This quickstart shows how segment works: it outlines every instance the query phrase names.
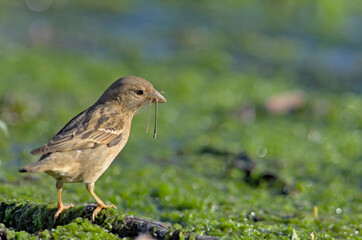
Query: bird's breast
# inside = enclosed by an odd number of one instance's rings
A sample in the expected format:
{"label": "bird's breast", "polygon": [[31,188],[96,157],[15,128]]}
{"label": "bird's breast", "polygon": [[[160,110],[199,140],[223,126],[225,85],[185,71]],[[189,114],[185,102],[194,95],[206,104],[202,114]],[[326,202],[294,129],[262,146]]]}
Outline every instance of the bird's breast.
{"label": "bird's breast", "polygon": [[51,170],[46,172],[59,180],[66,182],[83,182],[87,183],[94,182],[103,174],[126,144],[127,139],[122,139],[118,144],[111,147],[104,144],[91,149],[87,149],[71,151],[67,152],[58,152],[51,154],[50,159],[47,161],[52,161],[53,166]]}

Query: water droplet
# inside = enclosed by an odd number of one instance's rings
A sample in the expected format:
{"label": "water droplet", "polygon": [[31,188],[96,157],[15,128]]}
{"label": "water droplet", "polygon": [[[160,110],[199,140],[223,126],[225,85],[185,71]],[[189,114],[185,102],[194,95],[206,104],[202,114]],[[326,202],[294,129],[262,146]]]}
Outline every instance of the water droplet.
{"label": "water droplet", "polygon": [[337,208],[336,211],[337,214],[341,214],[342,213],[342,209],[341,208]]}
{"label": "water droplet", "polygon": [[27,5],[30,10],[37,12],[42,12],[48,9],[51,5],[52,4],[52,0],[26,0]]}
{"label": "water droplet", "polygon": [[308,136],[309,141],[319,144],[320,142],[321,144],[323,140],[322,135],[321,133],[315,130],[311,130],[308,135]]}
{"label": "water droplet", "polygon": [[197,183],[193,183],[192,186],[193,191],[194,190],[198,190],[199,189],[199,185]]}
{"label": "water droplet", "polygon": [[259,158],[264,158],[267,154],[267,148],[263,147],[264,146],[260,146],[256,149],[256,153]]}

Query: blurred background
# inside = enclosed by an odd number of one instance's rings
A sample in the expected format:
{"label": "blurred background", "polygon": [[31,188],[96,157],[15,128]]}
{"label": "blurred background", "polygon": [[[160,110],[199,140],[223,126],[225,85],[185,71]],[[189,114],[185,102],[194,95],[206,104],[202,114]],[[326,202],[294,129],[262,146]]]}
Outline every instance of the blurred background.
{"label": "blurred background", "polygon": [[[303,237],[314,231],[325,237],[359,237],[361,230],[361,203],[362,85],[362,4],[358,1],[321,0],[317,1],[231,1],[96,1],[92,0],[66,1],[41,0],[9,1],[0,1],[0,197],[21,199],[28,198],[34,201],[56,203],[55,182],[47,175],[19,175],[16,169],[38,159],[28,152],[45,143],[74,116],[94,103],[111,83],[122,76],[133,75],[148,79],[159,90],[163,91],[168,102],[159,106],[159,126],[157,139],[153,141],[151,133],[144,134],[147,115],[143,111],[135,117],[129,142],[110,168],[97,182],[95,190],[103,200],[113,202],[122,211],[182,225],[198,232],[226,237],[275,235],[288,237],[293,227]],[[67,186],[64,195],[65,201],[81,204],[93,201],[80,183]],[[310,215],[314,206],[319,206],[324,215],[317,228]],[[260,216],[256,222],[255,214]]]}

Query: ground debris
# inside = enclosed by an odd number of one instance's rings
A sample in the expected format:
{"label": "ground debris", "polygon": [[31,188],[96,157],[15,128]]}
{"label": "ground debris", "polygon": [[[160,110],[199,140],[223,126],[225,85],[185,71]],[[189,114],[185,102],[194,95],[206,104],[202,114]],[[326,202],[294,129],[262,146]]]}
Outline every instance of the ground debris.
{"label": "ground debris", "polygon": [[243,180],[246,183],[254,187],[257,187],[266,182],[270,188],[276,189],[278,194],[287,195],[292,191],[292,188],[280,178],[277,174],[270,171],[264,171],[259,173],[255,171],[256,165],[257,167],[258,160],[251,157],[245,152],[241,152],[236,154],[223,150],[218,149],[208,146],[200,149],[199,154],[210,154],[219,157],[223,158],[225,162],[224,172],[222,174],[223,177],[228,177],[233,169],[241,170],[245,174]]}

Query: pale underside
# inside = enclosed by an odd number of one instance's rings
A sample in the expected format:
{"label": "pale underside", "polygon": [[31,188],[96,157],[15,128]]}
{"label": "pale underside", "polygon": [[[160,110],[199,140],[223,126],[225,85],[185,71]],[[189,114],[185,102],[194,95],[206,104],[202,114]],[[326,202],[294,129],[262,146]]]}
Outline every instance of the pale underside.
{"label": "pale underside", "polygon": [[78,150],[66,152],[58,152],[52,153],[43,160],[47,162],[46,164],[51,166],[51,169],[44,172],[54,177],[58,181],[66,183],[72,183],[81,182],[88,183],[95,182],[104,172],[110,165],[122,149],[126,143],[127,139],[125,139],[115,146],[109,147],[105,145],[98,146],[97,148],[91,149]]}

